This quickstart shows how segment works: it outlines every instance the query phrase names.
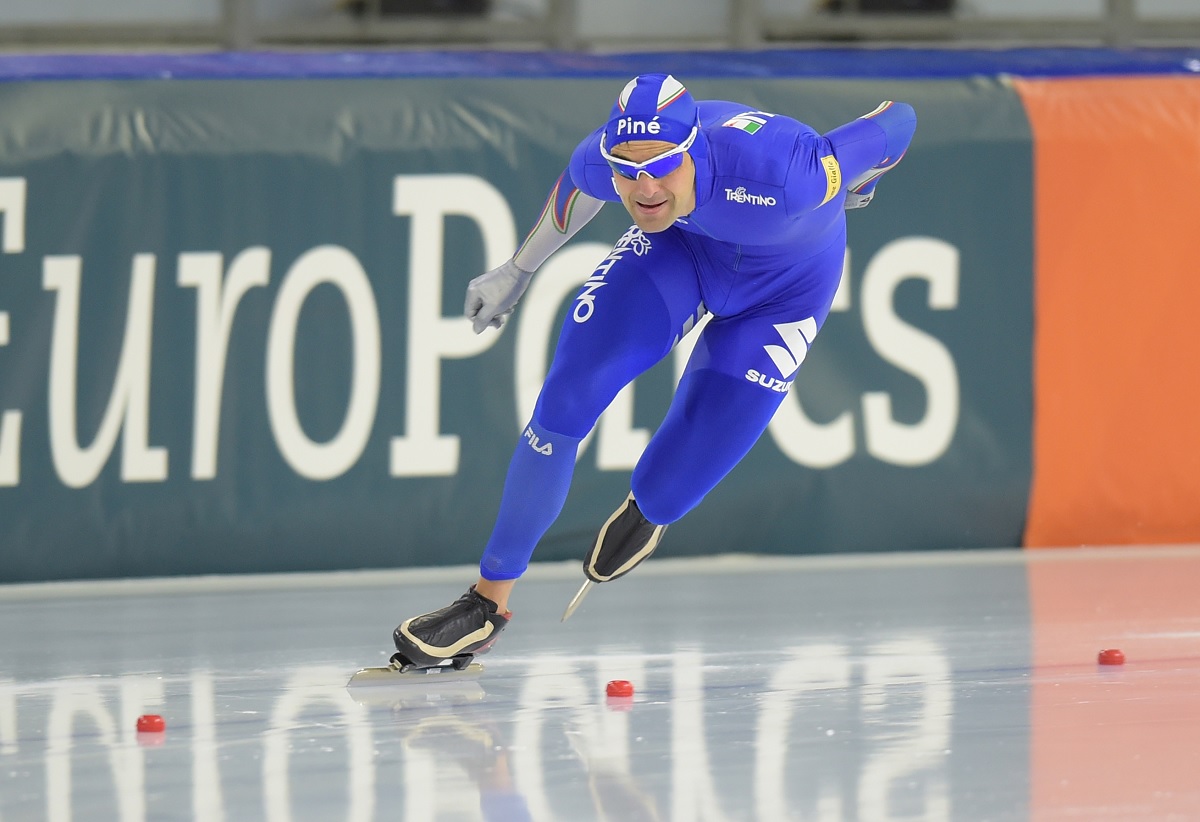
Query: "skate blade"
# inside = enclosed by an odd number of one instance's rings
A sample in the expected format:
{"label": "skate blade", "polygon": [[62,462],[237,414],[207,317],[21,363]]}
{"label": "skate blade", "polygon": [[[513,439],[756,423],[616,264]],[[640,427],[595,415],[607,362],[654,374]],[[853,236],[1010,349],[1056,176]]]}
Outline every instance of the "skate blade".
{"label": "skate blade", "polygon": [[354,673],[347,683],[347,687],[378,685],[431,684],[441,682],[460,681],[477,679],[485,669],[481,663],[471,663],[460,670],[448,664],[432,668],[418,669],[402,672],[396,665],[363,668]]}
{"label": "skate blade", "polygon": [[565,622],[576,610],[595,584],[592,580],[587,579],[569,603],[562,617],[561,622]]}
{"label": "skate blade", "polygon": [[393,710],[460,706],[481,702],[486,694],[478,678],[463,679],[461,671],[458,675],[444,676],[438,675],[436,684],[422,686],[412,674],[395,674],[386,682],[370,682],[347,687],[347,693],[354,702],[365,707],[386,708]]}

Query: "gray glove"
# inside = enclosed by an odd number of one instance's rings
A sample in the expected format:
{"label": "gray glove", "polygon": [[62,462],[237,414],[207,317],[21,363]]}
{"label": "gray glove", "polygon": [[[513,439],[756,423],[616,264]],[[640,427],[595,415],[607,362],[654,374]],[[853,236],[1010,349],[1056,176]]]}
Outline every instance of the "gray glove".
{"label": "gray glove", "polygon": [[477,335],[488,327],[500,328],[511,314],[514,307],[526,289],[533,274],[521,269],[511,260],[471,280],[467,288],[464,309],[465,316],[472,321],[474,330]]}
{"label": "gray glove", "polygon": [[872,201],[874,192],[863,194],[856,193],[848,190],[844,206],[844,210],[851,210],[865,207]]}

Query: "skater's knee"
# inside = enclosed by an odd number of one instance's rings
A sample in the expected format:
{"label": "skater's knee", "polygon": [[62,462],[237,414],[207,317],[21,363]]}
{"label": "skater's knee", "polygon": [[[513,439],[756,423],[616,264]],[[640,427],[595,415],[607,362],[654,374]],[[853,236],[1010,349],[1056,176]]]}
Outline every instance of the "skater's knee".
{"label": "skater's knee", "polygon": [[594,387],[582,381],[548,381],[544,385],[535,408],[534,417],[538,424],[549,431],[579,439],[585,437],[595,424],[607,404],[603,396],[599,395]]}
{"label": "skater's knee", "polygon": [[669,525],[679,520],[693,507],[695,503],[643,479],[638,482],[636,476],[630,486],[638,506],[645,518],[656,525]]}
{"label": "skater's knee", "polygon": [[591,431],[599,417],[622,389],[641,373],[655,363],[670,347],[660,351],[654,347],[640,347],[626,340],[614,339],[606,350],[585,352],[573,351],[569,355],[557,354],[551,365],[538,399],[534,416],[546,429],[581,439]]}

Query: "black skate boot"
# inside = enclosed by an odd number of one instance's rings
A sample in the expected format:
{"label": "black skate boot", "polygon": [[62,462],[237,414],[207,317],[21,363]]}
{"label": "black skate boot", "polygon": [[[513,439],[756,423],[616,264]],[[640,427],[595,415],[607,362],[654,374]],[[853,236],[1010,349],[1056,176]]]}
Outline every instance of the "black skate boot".
{"label": "black skate boot", "polygon": [[667,526],[651,523],[642,514],[631,492],[628,497],[603,525],[593,545],[584,558],[583,569],[589,580],[597,583],[609,581],[624,575],[650,556],[657,546]]}
{"label": "black skate boot", "polygon": [[587,578],[567,607],[562,617],[564,622],[575,612],[594,584],[610,581],[626,574],[650,556],[659,543],[667,526],[653,524],[643,516],[631,492],[626,499],[602,526],[596,539],[583,560],[583,571]]}
{"label": "black skate boot", "polygon": [[487,651],[511,618],[512,613],[498,614],[496,603],[477,593],[474,586],[451,605],[407,620],[394,630],[394,642],[398,652],[392,659],[402,672],[450,665],[460,670],[466,667],[474,656]]}

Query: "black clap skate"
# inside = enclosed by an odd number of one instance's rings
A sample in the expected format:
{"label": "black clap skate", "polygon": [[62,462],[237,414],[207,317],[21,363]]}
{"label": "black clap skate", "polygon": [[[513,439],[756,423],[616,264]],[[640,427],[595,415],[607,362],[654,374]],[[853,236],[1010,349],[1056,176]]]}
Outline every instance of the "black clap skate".
{"label": "black clap skate", "polygon": [[602,526],[593,544],[583,559],[583,570],[587,580],[572,600],[563,616],[563,622],[570,616],[582,601],[593,584],[610,581],[628,573],[651,555],[658,545],[667,526],[653,524],[642,514],[631,492],[625,500]]}
{"label": "black clap skate", "polygon": [[659,543],[667,527],[649,522],[642,514],[631,492],[626,499],[602,526],[594,543],[583,560],[583,570],[588,579],[597,583],[606,582],[624,575],[650,556]]}
{"label": "black clap skate", "polygon": [[429,613],[408,619],[395,629],[393,636],[397,652],[392,658],[392,663],[401,673],[449,667],[460,671],[468,666],[474,656],[486,652],[511,619],[511,611],[499,614],[496,603],[478,593],[473,586],[452,604]]}

